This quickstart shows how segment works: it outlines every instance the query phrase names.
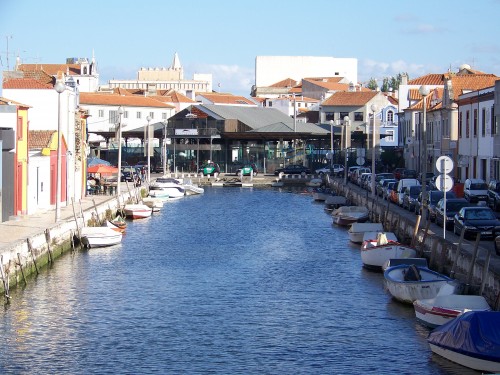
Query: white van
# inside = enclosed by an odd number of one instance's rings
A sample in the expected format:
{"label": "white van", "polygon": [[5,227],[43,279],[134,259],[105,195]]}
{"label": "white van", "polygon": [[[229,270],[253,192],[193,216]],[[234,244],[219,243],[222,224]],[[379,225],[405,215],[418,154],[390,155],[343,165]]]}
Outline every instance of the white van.
{"label": "white van", "polygon": [[396,189],[398,200],[398,205],[401,206],[403,205],[404,192],[406,187],[411,186],[419,186],[421,185],[419,181],[416,179],[410,178],[408,179],[402,179],[398,181]]}
{"label": "white van", "polygon": [[471,179],[467,179],[464,184],[464,198],[471,203],[476,203],[480,201],[487,201],[488,197],[488,189],[487,185],[483,179],[475,178]]}

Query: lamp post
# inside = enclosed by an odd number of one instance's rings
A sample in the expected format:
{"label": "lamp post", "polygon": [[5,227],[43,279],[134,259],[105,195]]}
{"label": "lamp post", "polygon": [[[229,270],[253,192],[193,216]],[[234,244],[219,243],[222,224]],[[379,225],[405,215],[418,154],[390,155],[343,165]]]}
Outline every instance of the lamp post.
{"label": "lamp post", "polygon": [[[163,136],[162,152],[163,170],[163,174],[165,177],[166,173],[166,164],[167,166],[166,160],[167,162],[166,147],[166,126],[164,123]],[[199,146],[198,147],[199,149]]]}
{"label": "lamp post", "polygon": [[345,162],[344,169],[344,184],[347,184],[347,178],[348,158],[348,154],[347,135],[347,127],[350,126],[350,121],[348,116],[344,116],[344,126],[343,128],[345,136],[344,147],[345,152],[344,159],[345,157],[344,164]]}
{"label": "lamp post", "polygon": [[120,199],[121,187],[121,140],[122,136],[121,123],[121,119],[124,112],[123,107],[119,105],[117,112],[119,117],[118,124],[118,175],[117,188],[117,192],[118,200]]}
{"label": "lamp post", "polygon": [[375,116],[376,112],[378,109],[377,105],[373,104],[370,107],[373,114],[372,119],[372,161],[371,182],[371,190],[373,197],[376,197],[375,190],[375,167],[376,165],[375,160],[376,154],[375,145],[376,139],[375,124],[376,126]]}
{"label": "lamp post", "polygon": [[[426,191],[426,186],[427,164],[427,152],[426,119],[426,98],[430,92],[429,87],[425,85],[420,85],[419,92],[423,98],[423,112],[422,135],[423,145],[422,150],[423,156],[421,157],[422,163],[421,169],[422,183],[422,188],[421,190],[423,199],[425,199]],[[426,219],[426,207],[424,203],[422,206],[422,217]]]}
{"label": "lamp post", "polygon": [[61,93],[65,91],[66,86],[61,80],[57,80],[54,86],[55,91],[58,93],[58,115],[57,138],[58,136],[57,145],[57,160],[56,183],[56,201],[55,218],[55,222],[58,222],[60,220],[61,210],[60,206],[61,202],[61,173],[62,169],[61,142]]}
{"label": "lamp post", "polygon": [[331,131],[331,144],[330,161],[330,168],[332,168],[333,156],[333,148],[334,148],[333,144],[334,138],[333,133],[334,135],[333,128],[333,127],[335,123],[333,120],[330,120],[329,123],[330,123]]}
{"label": "lamp post", "polygon": [[147,166],[148,170],[147,173],[147,177],[148,185],[150,182],[150,173],[151,169],[150,167],[151,149],[150,147],[151,137],[150,122],[152,118],[149,116],[146,117],[147,123]]}

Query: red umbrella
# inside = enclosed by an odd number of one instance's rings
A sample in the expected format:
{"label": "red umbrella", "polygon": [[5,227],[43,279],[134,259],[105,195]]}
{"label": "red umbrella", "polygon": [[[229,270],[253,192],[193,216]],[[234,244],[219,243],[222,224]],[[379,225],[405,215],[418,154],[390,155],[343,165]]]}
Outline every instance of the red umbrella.
{"label": "red umbrella", "polygon": [[110,174],[114,174],[118,173],[118,168],[112,166],[102,165],[94,165],[88,167],[87,170],[88,173]]}

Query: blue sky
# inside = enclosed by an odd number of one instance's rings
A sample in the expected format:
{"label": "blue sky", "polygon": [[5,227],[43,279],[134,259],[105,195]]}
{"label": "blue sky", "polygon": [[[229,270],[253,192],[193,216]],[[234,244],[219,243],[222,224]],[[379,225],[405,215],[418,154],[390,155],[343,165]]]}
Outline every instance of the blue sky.
{"label": "blue sky", "polygon": [[363,82],[373,78],[381,79],[406,71],[411,79],[429,73],[442,73],[450,69],[455,72],[461,64],[467,63],[475,69],[500,76],[500,25],[494,18],[500,14],[500,0],[483,0],[475,2],[460,0],[417,1],[387,0],[380,2],[369,0],[346,1],[332,0],[256,0],[248,1],[226,0],[190,0],[186,1],[150,0],[134,1],[112,0],[73,2],[58,0],[0,0],[0,70],[7,70],[7,41],[11,69],[18,54],[24,63],[64,63],[67,57],[91,57],[93,50],[98,63],[101,84],[110,79],[135,79],[139,67],[169,67],[176,51],[184,68],[184,78],[192,78],[192,73],[212,73],[214,88],[220,83],[222,91],[248,96],[254,81],[255,57],[260,55],[313,56],[326,56],[358,59],[358,80]]}

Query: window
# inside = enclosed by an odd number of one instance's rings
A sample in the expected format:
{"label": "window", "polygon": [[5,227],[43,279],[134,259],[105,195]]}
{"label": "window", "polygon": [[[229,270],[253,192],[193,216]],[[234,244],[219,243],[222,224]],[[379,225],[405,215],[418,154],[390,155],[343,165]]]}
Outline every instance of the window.
{"label": "window", "polygon": [[473,116],[474,116],[473,121],[473,136],[476,137],[478,136],[478,110],[476,109],[474,109]]}
{"label": "window", "polygon": [[392,110],[388,110],[390,111],[387,111],[387,121],[392,123],[393,121],[394,123],[394,112]]}
{"label": "window", "polygon": [[364,113],[362,112],[354,112],[354,121],[364,121]]}
{"label": "window", "polygon": [[462,112],[459,112],[458,127],[458,132],[459,138],[462,138],[462,118],[463,120]]}
{"label": "window", "polygon": [[166,120],[167,118],[167,113],[163,112],[162,115],[162,120]]}
{"label": "window", "polygon": [[104,116],[104,110],[99,110],[98,112],[98,116],[99,118],[103,118]]}
{"label": "window", "polygon": [[109,122],[115,124],[119,123],[119,119],[118,112],[117,110],[110,110],[109,113]]}
{"label": "window", "polygon": [[492,131],[491,129],[492,135],[495,135],[499,133],[500,119],[500,115],[496,120],[498,121],[495,121],[495,117],[494,113],[495,113],[494,107],[493,105],[490,111],[491,120],[490,120]]}
{"label": "window", "polygon": [[349,112],[340,112],[339,117],[339,119],[343,121],[343,120],[346,116],[349,117]]}
{"label": "window", "polygon": [[150,112],[149,115],[151,119],[154,119],[154,112]]}
{"label": "window", "polygon": [[486,109],[484,108],[482,109],[481,120],[481,131],[482,137],[485,137],[486,135]]}
{"label": "window", "polygon": [[136,114],[136,118],[139,119],[141,119],[141,112],[138,111]]}
{"label": "window", "polygon": [[334,112],[325,112],[325,121],[329,121],[333,120],[333,121],[335,120],[334,116]]}
{"label": "window", "polygon": [[467,109],[466,114],[466,118],[465,122],[466,128],[466,135],[465,133],[466,138],[469,138],[470,136],[470,113]]}
{"label": "window", "polygon": [[393,142],[394,140],[394,130],[386,130],[385,137],[385,141],[389,142]]}
{"label": "window", "polygon": [[272,101],[269,101],[268,104],[269,107],[272,107]]}
{"label": "window", "polygon": [[123,117],[126,119],[128,118],[128,111],[124,111]]}

